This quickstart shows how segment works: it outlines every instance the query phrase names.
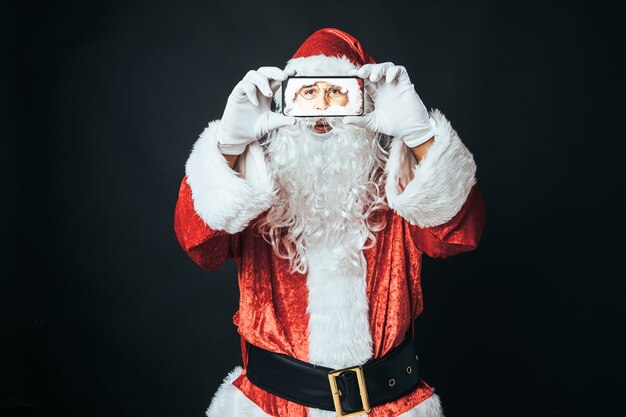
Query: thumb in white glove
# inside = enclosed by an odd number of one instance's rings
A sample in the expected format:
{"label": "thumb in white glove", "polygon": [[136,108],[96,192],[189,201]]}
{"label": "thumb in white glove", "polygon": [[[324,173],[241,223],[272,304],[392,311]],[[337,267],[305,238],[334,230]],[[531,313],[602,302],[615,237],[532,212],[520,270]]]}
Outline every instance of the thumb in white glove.
{"label": "thumb in white glove", "polygon": [[378,64],[367,64],[358,69],[350,71],[348,75],[356,75],[366,80],[366,88],[373,100],[375,110],[362,116],[352,116],[344,117],[344,123],[361,127],[388,135],[401,138],[410,148],[418,146],[434,136],[434,129],[426,108],[416,92],[409,78],[405,67],[395,65],[390,62]]}
{"label": "thumb in white glove", "polygon": [[224,154],[238,155],[244,152],[247,145],[263,137],[271,131],[280,127],[288,126],[296,124],[296,118],[282,115],[271,111],[271,105],[272,97],[286,78],[294,73],[288,73],[276,67],[261,67],[257,71],[251,70],[244,77],[235,87],[229,97],[217,132],[219,149]]}

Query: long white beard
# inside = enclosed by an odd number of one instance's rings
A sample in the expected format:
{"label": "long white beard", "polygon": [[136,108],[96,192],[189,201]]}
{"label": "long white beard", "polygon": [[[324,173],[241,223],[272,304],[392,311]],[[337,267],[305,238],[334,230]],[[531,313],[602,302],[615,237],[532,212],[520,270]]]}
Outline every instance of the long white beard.
{"label": "long white beard", "polygon": [[264,144],[276,190],[277,200],[260,224],[265,239],[272,244],[277,255],[290,261],[291,270],[303,273],[307,272],[306,248],[323,245],[333,249],[343,262],[336,267],[359,267],[362,250],[373,245],[375,241],[374,232],[383,228],[385,224],[371,224],[371,214],[384,206],[383,186],[384,166],[386,159],[387,138],[359,127],[342,124],[342,118],[326,118],[333,129],[324,135],[317,135],[311,129],[316,119],[299,119],[296,125],[275,130],[269,134]]}

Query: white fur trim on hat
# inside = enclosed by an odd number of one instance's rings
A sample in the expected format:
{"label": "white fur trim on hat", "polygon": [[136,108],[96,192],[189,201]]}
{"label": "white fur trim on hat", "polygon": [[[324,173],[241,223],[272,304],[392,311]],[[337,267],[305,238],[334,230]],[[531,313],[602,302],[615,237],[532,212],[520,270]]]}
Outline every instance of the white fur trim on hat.
{"label": "white fur trim on hat", "polygon": [[317,75],[332,76],[343,76],[348,75],[348,70],[359,68],[346,57],[345,55],[341,57],[331,57],[323,55],[316,55],[305,57],[293,58],[288,61],[284,70],[296,69],[296,76],[313,76]]}
{"label": "white fur trim on hat", "polygon": [[186,164],[187,183],[190,185],[195,212],[214,230],[224,230],[230,233],[235,233],[244,229],[250,221],[269,208],[274,198],[271,179],[262,149],[260,144],[256,141],[246,147],[246,151],[238,158],[236,169],[239,173],[230,168],[219,150],[216,135],[220,121],[216,119],[208,125],[194,145]]}
{"label": "white fur trim on hat", "polygon": [[397,138],[393,140],[387,165],[387,181],[385,187],[387,199],[389,206],[412,224],[427,228],[445,223],[457,214],[469,195],[471,188],[476,182],[475,174],[477,168],[472,155],[461,141],[457,133],[442,113],[436,109],[429,113],[435,129],[435,139],[422,160],[416,165],[415,157],[403,141]]}

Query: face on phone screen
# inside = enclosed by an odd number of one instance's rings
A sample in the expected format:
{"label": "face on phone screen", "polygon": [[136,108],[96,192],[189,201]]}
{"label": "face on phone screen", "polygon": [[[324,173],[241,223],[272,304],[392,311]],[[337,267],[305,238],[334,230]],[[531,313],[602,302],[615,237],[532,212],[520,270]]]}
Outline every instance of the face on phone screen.
{"label": "face on phone screen", "polygon": [[363,114],[363,80],[358,77],[345,77],[304,76],[300,77],[290,77],[283,82],[283,101],[282,106],[283,114],[291,116],[309,117],[324,116],[331,117]]}

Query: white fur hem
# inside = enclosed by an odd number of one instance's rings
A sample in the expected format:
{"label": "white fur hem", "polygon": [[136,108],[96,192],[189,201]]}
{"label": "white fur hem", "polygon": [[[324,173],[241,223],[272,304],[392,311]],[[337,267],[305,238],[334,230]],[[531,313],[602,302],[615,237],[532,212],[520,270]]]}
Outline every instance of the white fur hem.
{"label": "white fur hem", "polygon": [[208,127],[204,130],[194,145],[186,164],[187,181],[191,188],[195,211],[206,223],[210,227],[216,230],[224,230],[230,233],[235,233],[244,229],[250,221],[269,208],[274,198],[272,184],[263,152],[258,142],[252,142],[238,159],[236,168],[240,175],[230,168],[218,148],[216,135],[220,120],[209,122]]}
{"label": "white fur hem", "polygon": [[209,407],[206,412],[206,417],[272,417],[267,414],[256,404],[248,398],[235,386],[231,383],[241,374],[242,368],[238,365],[234,370],[229,373],[215,394]]}
{"label": "white fur hem", "polygon": [[467,198],[472,187],[476,182],[476,165],[472,155],[462,142],[450,123],[440,111],[436,109],[429,113],[435,129],[435,139],[425,156],[417,165],[411,150],[397,137],[393,141],[386,170],[388,175],[385,189],[389,206],[410,223],[422,227],[428,227],[444,224],[457,214]]}

